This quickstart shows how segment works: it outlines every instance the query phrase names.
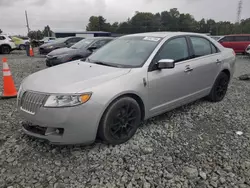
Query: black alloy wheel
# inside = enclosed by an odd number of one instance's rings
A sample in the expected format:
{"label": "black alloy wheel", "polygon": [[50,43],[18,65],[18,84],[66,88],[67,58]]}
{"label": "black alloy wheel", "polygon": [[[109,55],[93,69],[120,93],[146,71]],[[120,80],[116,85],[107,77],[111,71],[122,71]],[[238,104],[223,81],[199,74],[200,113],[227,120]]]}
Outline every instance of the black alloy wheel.
{"label": "black alloy wheel", "polygon": [[2,47],[1,45],[1,50],[0,50],[2,54],[9,54],[11,52],[11,48],[9,46],[5,45],[3,45]]}
{"label": "black alloy wheel", "polygon": [[117,100],[112,103],[108,108],[104,114],[101,122],[100,125],[98,133],[99,136],[103,141],[113,145],[121,144],[124,143],[134,136],[140,124],[141,120],[141,112],[139,104],[133,99],[129,97],[125,97]]}
{"label": "black alloy wheel", "polygon": [[208,97],[209,100],[213,102],[218,102],[223,100],[227,92],[228,87],[229,83],[229,77],[226,73],[222,72],[221,72],[217,78],[211,91],[210,95]]}

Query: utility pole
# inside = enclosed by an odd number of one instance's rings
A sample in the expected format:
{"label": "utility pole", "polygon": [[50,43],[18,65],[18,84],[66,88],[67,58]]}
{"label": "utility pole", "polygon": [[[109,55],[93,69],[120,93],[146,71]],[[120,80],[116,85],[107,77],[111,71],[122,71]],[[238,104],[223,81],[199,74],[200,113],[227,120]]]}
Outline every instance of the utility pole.
{"label": "utility pole", "polygon": [[26,26],[28,30],[28,34],[30,31],[30,29],[28,19],[27,11],[25,10],[26,23],[27,25]]}
{"label": "utility pole", "polygon": [[243,0],[239,0],[237,10],[237,19],[236,21],[239,25],[241,21],[241,19],[242,8]]}

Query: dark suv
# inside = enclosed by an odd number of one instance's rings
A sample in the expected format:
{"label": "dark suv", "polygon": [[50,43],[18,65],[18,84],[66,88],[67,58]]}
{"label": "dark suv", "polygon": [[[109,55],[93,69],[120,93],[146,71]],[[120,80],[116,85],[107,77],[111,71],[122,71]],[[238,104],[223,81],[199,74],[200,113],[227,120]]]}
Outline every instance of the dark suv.
{"label": "dark suv", "polygon": [[70,47],[81,40],[85,38],[81,37],[67,37],[65,38],[61,38],[49,43],[41,45],[39,48],[39,53],[42,54],[46,55],[47,54],[56,49],[67,47]]}

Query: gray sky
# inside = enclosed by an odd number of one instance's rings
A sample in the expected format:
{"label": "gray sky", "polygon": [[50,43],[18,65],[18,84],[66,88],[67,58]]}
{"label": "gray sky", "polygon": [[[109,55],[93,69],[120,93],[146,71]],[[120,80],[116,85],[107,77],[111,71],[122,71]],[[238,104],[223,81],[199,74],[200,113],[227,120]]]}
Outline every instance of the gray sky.
{"label": "gray sky", "polygon": [[[26,27],[24,11],[27,10],[29,15],[30,28],[34,30],[43,29],[45,25],[50,25],[53,30],[84,30],[90,16],[93,15],[101,15],[105,17],[108,22],[123,21],[134,15],[135,11],[159,12],[173,8],[178,8],[180,12],[191,13],[198,21],[203,17],[207,19],[211,18],[217,21],[222,20],[236,21],[236,13],[238,0],[125,0],[50,0],[0,0],[0,27],[5,33],[12,34],[25,34],[27,30]],[[250,7],[250,0],[243,0],[242,18],[246,18],[250,17],[250,12],[248,8]]]}

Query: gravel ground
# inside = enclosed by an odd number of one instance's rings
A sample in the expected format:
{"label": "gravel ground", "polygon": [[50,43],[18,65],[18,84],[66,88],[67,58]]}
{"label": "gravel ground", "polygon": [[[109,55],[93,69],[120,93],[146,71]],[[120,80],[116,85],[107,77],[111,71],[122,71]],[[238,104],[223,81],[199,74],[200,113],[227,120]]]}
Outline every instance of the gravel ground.
{"label": "gravel ground", "polygon": [[[250,73],[250,58],[244,57],[238,57],[235,77],[232,82],[227,96],[223,102],[214,104],[201,100],[149,120],[144,123],[132,140],[125,144],[115,147],[97,143],[90,146],[54,146],[46,142],[29,137],[23,134],[20,126],[22,119],[17,115],[15,99],[7,100],[0,100],[0,188],[17,188],[21,187],[52,188],[111,187],[142,187],[146,188],[157,187],[185,188],[190,187],[204,188],[208,187],[212,188],[221,187],[246,188],[250,187],[250,85],[250,81],[240,81],[236,78],[243,73]],[[32,73],[45,68],[44,59],[40,57],[34,58],[27,58],[22,52],[15,52],[7,57],[17,88],[22,79]],[[1,81],[0,89],[3,87]]]}

